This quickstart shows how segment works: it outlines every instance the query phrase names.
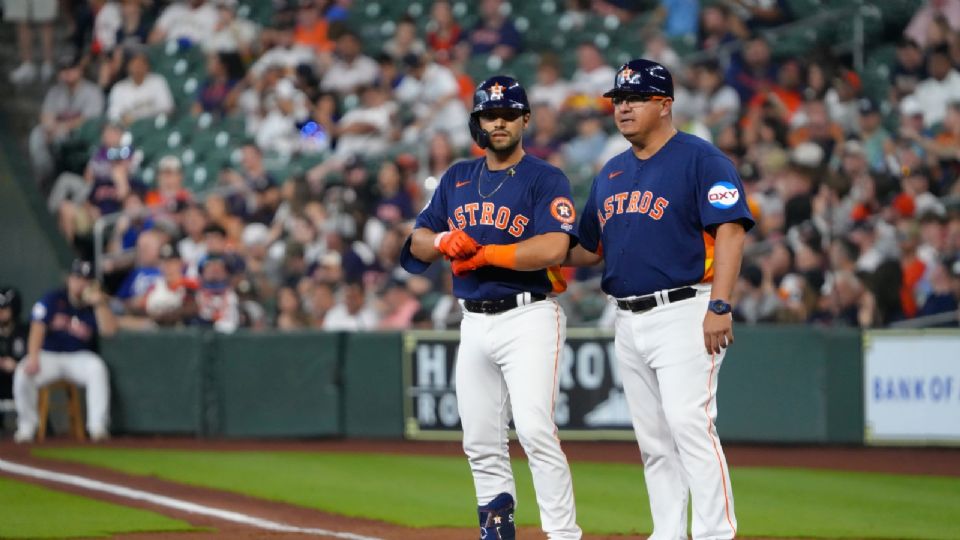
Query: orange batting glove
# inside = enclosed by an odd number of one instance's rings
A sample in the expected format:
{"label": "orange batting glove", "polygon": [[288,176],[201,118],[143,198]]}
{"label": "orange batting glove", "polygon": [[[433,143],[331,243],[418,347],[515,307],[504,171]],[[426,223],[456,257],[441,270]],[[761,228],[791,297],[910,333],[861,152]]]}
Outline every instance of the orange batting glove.
{"label": "orange batting glove", "polygon": [[441,253],[451,260],[468,258],[474,255],[480,247],[478,243],[463,231],[459,229],[451,231],[445,231],[435,236],[434,243],[434,247]]}
{"label": "orange batting glove", "polygon": [[452,269],[455,276],[461,277],[467,273],[484,266],[488,265],[511,269],[516,268],[516,244],[511,244],[507,245],[493,245],[481,246],[475,254],[470,258],[462,260],[453,260]]}

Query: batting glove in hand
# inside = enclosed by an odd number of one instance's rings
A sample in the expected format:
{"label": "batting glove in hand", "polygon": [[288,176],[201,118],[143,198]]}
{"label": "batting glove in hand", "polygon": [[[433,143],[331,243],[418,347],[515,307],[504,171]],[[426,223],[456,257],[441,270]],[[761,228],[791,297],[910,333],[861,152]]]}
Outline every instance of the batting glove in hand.
{"label": "batting glove in hand", "polygon": [[454,260],[452,263],[452,270],[455,276],[461,277],[472,271],[489,264],[486,255],[486,246],[480,246],[476,253],[472,256],[466,259]]}
{"label": "batting glove in hand", "polygon": [[452,260],[469,258],[475,254],[481,246],[478,243],[463,231],[459,229],[451,231],[446,231],[437,235],[434,241],[434,246],[437,250],[448,258]]}

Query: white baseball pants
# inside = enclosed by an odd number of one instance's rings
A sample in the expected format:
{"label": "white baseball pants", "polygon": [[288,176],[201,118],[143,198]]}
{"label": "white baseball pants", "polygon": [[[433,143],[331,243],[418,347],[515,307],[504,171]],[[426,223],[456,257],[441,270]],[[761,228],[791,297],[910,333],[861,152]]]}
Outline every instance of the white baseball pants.
{"label": "white baseball pants", "polygon": [[519,440],[528,457],[540,513],[541,525],[550,540],[576,540],[583,536],[577,524],[571,476],[567,460],[561,448],[553,415],[558,386],[558,362],[566,336],[566,316],[556,300],[548,299],[492,315],[464,312],[456,369],[456,383],[458,406],[463,428],[463,446],[473,474],[478,506],[483,506],[502,492],[510,493],[516,500],[516,492],[508,448],[508,423],[512,415]]}
{"label": "white baseball pants", "polygon": [[87,429],[92,434],[106,434],[109,418],[109,387],[108,372],[104,362],[97,354],[87,351],[64,353],[40,351],[40,371],[32,377],[23,372],[27,361],[19,363],[14,375],[14,397],[17,414],[18,434],[35,435],[38,425],[38,392],[40,388],[61,379],[83,386],[86,390]]}
{"label": "white baseball pants", "polygon": [[651,540],[687,539],[687,512],[688,494],[692,495],[692,531],[694,540],[721,540],[735,538],[737,525],[732,490],[726,460],[715,428],[717,377],[724,354],[709,355],[704,344],[702,324],[709,299],[709,289],[701,289],[694,298],[660,306],[641,314],[618,309],[615,328],[616,352],[621,377],[642,457],[654,528]]}

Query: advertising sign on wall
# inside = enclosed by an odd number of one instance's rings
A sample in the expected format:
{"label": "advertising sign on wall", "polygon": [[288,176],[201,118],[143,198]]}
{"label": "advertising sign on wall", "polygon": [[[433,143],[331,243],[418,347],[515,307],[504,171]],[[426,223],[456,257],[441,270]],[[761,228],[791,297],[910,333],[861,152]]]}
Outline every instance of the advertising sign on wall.
{"label": "advertising sign on wall", "polygon": [[[614,347],[612,334],[589,329],[571,329],[559,362],[559,390],[556,402],[555,420],[564,438],[617,439],[628,440],[633,438],[628,409],[614,360]],[[406,437],[421,439],[456,439],[460,437],[460,423],[455,392],[454,366],[459,339],[457,332],[441,332],[426,331],[407,333],[404,360]]]}
{"label": "advertising sign on wall", "polygon": [[960,444],[960,333],[920,331],[914,332],[893,331],[865,333],[864,359],[865,441],[871,444],[896,443],[911,443]]}

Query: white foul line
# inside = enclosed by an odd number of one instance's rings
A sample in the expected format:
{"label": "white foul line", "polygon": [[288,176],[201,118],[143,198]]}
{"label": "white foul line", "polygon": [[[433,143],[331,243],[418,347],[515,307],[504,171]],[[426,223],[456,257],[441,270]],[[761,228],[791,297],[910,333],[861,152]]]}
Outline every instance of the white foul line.
{"label": "white foul line", "polygon": [[205,506],[161,495],[107,483],[79,476],[50,471],[19,464],[0,459],[0,470],[18,475],[66,484],[94,491],[98,491],[191,513],[198,514],[272,531],[308,534],[348,540],[384,540],[379,538],[343,532],[339,532],[316,528],[303,528],[251,516],[237,512]]}

